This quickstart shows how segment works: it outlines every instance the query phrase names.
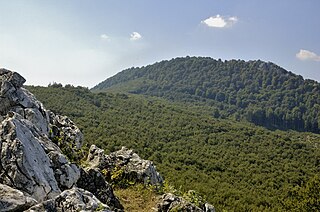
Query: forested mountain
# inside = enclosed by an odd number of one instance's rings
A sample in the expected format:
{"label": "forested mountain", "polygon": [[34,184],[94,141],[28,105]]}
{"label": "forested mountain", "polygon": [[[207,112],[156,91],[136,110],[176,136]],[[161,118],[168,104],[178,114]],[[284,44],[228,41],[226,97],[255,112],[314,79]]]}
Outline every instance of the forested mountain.
{"label": "forested mountain", "polygon": [[92,91],[103,91],[110,90],[162,97],[170,100],[190,103],[207,105],[211,107],[213,116],[222,118],[231,117],[236,120],[245,120],[273,129],[292,129],[300,131],[307,131],[319,133],[320,121],[320,84],[312,80],[305,80],[300,76],[293,74],[270,62],[234,60],[226,61],[216,60],[206,57],[188,57],[184,58],[178,58],[167,61],[160,62],[140,68],[132,68],[125,70],[95,86]]}
{"label": "forested mountain", "polygon": [[[319,172],[320,156],[319,146],[320,136],[316,134],[291,131],[272,131],[244,122],[237,122],[227,119],[219,119],[212,117],[211,111],[202,106],[188,105],[170,102],[154,97],[128,94],[106,93],[92,93],[86,88],[69,86],[63,87],[59,84],[55,84],[48,87],[27,87],[45,106],[54,112],[68,115],[82,130],[87,144],[94,144],[106,149],[106,153],[120,149],[122,145],[134,149],[138,154],[147,159],[153,160],[160,172],[165,176],[167,180],[183,190],[194,189],[207,196],[208,201],[212,203],[218,211],[282,211],[302,208],[318,198],[308,195],[317,190],[320,182],[316,176]],[[212,59],[202,58],[203,61],[212,61]],[[297,77],[289,73],[287,77]],[[225,64],[216,60],[216,63]],[[271,67],[275,65],[265,64]],[[189,95],[195,98],[197,95]],[[255,63],[266,64],[261,62]]]}

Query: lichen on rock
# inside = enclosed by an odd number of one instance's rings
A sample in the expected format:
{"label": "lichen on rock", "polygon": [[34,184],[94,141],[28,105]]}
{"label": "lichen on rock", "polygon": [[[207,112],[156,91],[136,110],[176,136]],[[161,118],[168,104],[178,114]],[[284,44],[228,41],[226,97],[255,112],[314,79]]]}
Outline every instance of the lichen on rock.
{"label": "lichen on rock", "polygon": [[[135,181],[144,183],[145,185],[149,184],[154,185],[162,185],[163,180],[160,174],[156,171],[156,167],[152,161],[141,159],[137,154],[130,150],[125,147],[118,151],[110,153],[109,155],[105,155],[103,150],[100,149],[94,145],[92,145],[89,150],[89,153],[87,161],[90,165],[91,168],[98,168],[103,171],[107,174],[112,175],[113,171],[118,171],[119,175],[121,172],[121,177],[130,179]],[[110,175],[109,178],[113,178]]]}

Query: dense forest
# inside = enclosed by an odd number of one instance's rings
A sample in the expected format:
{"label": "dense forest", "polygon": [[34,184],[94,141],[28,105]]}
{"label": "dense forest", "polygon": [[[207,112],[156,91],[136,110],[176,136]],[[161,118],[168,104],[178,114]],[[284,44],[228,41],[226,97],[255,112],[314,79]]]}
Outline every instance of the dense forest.
{"label": "dense forest", "polygon": [[95,86],[92,91],[104,91],[109,90],[162,97],[172,101],[184,102],[194,104],[202,104],[212,107],[211,112],[213,116],[223,118],[230,117],[236,120],[246,120],[253,123],[273,129],[290,129],[320,133],[320,84],[312,80],[305,80],[300,76],[293,74],[270,62],[234,60],[226,61],[216,60],[206,57],[184,57],[160,62],[140,68],[132,68],[125,70]]}
{"label": "dense forest", "polygon": [[[27,87],[45,106],[56,113],[67,115],[80,127],[84,134],[86,144],[95,144],[103,148],[108,152],[117,150],[124,146],[134,149],[143,158],[153,160],[166,180],[183,190],[194,189],[206,196],[207,200],[213,204],[219,212],[224,210],[233,211],[275,211],[292,210],[307,211],[315,205],[309,203],[317,200],[313,192],[318,192],[320,183],[318,178],[320,159],[320,135],[305,132],[270,130],[245,122],[236,122],[230,119],[216,118],[212,116],[212,108],[205,105],[190,105],[173,102],[154,97],[131,94],[107,93],[92,93],[88,88],[68,86],[64,87],[60,84],[54,84],[48,87]],[[300,88],[300,82],[304,87],[308,84],[299,77],[283,72],[285,79],[293,77],[297,78],[296,85]],[[308,89],[301,95],[305,98],[319,94]],[[252,61],[252,65],[264,64],[271,69],[275,65]],[[291,104],[304,104],[307,109],[311,103],[298,101]],[[270,86],[279,86],[279,93],[285,95],[285,89],[281,92],[280,85],[274,85]],[[279,101],[279,108],[284,107],[285,101]],[[316,82],[310,81],[314,84],[311,89],[318,89]],[[303,116],[309,115],[310,111],[304,111]],[[211,59],[202,58],[203,61],[212,62]],[[242,92],[244,96],[248,95],[245,88]],[[257,97],[262,91],[251,94]],[[218,64],[225,64],[220,61],[212,61]],[[233,61],[237,63],[249,64],[239,61]],[[216,82],[210,82],[213,88]],[[245,113],[248,107],[242,107]],[[148,89],[143,92],[153,93]],[[163,66],[165,62],[156,65]],[[162,95],[171,95],[169,92]],[[192,94],[194,98],[198,95]],[[166,79],[171,80],[172,76]]]}

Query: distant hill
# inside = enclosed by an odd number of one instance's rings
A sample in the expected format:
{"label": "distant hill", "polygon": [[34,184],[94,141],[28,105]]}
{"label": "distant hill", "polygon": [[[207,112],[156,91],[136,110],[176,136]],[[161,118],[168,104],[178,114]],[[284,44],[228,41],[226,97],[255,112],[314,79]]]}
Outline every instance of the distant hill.
{"label": "distant hill", "polygon": [[[310,133],[290,131],[286,132],[277,130],[273,131],[244,122],[238,122],[227,119],[216,119],[203,107],[169,102],[158,98],[140,95],[109,93],[94,93],[85,88],[69,86],[63,87],[57,83],[49,87],[28,87],[28,90],[35,94],[38,99],[44,103],[45,107],[56,113],[68,115],[84,133],[86,144],[95,144],[105,149],[106,153],[112,152],[119,149],[123,146],[134,149],[141,157],[152,160],[168,181],[185,191],[192,189],[206,195],[208,200],[216,207],[217,211],[291,211],[297,207],[289,199],[297,196],[297,205],[301,204],[301,198],[294,193],[302,185],[306,185],[308,181],[319,173],[320,155],[319,149],[320,141],[320,135]],[[306,197],[302,199],[314,199]]]}
{"label": "distant hill", "polygon": [[316,81],[307,79],[306,81],[300,76],[287,71],[273,63],[260,61],[261,60],[253,61],[234,60],[226,61],[216,60],[206,57],[184,57],[160,62],[140,68],[132,68],[125,70],[95,86],[92,91],[108,91],[127,92],[131,93],[162,97],[172,101],[176,101],[199,105],[206,105],[212,107],[212,116],[222,118],[231,117],[236,120],[244,120],[273,129],[290,129],[320,133],[320,84]]}

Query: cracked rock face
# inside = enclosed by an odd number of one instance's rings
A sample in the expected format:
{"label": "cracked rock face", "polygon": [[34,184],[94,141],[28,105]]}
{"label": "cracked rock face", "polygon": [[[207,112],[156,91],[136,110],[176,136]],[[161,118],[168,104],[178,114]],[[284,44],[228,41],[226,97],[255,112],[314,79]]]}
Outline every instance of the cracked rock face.
{"label": "cracked rock face", "polygon": [[132,176],[139,181],[145,184],[158,185],[162,184],[163,180],[159,173],[156,170],[156,168],[152,161],[146,160],[141,159],[137,154],[130,150],[125,147],[118,151],[112,153],[106,156],[103,151],[94,145],[90,147],[88,158],[88,162],[90,162],[92,168],[98,168],[102,170],[105,169],[110,171],[117,167],[117,168],[121,168],[124,172],[126,176]]}
{"label": "cracked rock face", "polygon": [[34,198],[39,201],[58,195],[61,192],[55,179],[53,171],[51,167],[50,159],[40,144],[39,139],[41,139],[38,134],[34,134],[30,129],[32,125],[29,121],[24,119],[19,114],[13,113],[9,116],[0,124],[0,145],[1,149],[0,162],[0,182],[11,186],[27,193]]}

